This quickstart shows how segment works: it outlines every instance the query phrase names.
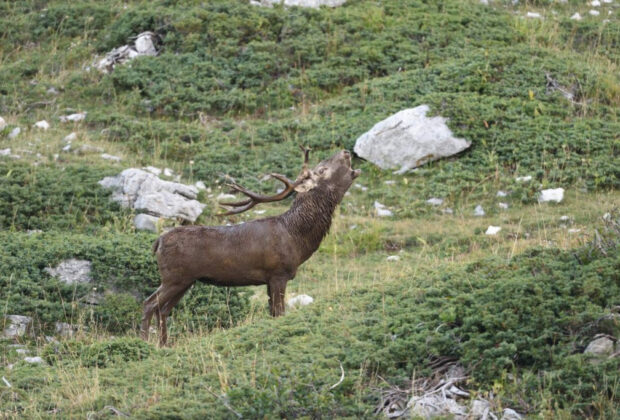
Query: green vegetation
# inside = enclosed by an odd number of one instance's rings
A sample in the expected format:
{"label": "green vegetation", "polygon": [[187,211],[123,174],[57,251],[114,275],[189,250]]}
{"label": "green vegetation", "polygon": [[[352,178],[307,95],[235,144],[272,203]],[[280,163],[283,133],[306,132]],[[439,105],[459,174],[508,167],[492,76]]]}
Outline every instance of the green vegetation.
{"label": "green vegetation", "polygon": [[[0,418],[106,418],[114,415],[109,406],[134,418],[254,418],[373,417],[381,392],[393,386],[410,393],[413,379],[433,376],[437,360],[455,360],[466,368],[470,393],[490,400],[496,413],[507,407],[537,418],[613,418],[619,416],[619,358],[593,361],[582,352],[597,333],[619,337],[620,267],[616,233],[600,223],[605,212],[617,221],[620,204],[620,70],[620,7],[603,3],[600,16],[590,16],[585,1],[496,1],[486,7],[476,0],[348,1],[343,7],[314,9],[251,6],[246,0],[64,1],[25,0],[0,3],[0,114],[9,126],[0,131],[0,147],[21,158],[0,155],[0,302],[2,313],[32,316],[32,334],[17,340],[46,363],[30,366],[8,341],[1,341],[0,373],[11,385],[0,381]],[[127,168],[149,165],[173,168],[187,184],[201,180],[211,188],[198,196],[208,206],[196,223],[219,224],[215,200],[227,175],[252,189],[271,191],[275,185],[261,180],[264,173],[279,172],[294,176],[300,168],[299,142],[312,147],[313,163],[340,148],[352,149],[356,138],[390,113],[428,103],[432,114],[447,117],[454,134],[472,141],[472,147],[456,157],[432,163],[402,176],[379,170],[368,162],[354,161],[364,172],[337,212],[330,235],[289,285],[288,295],[310,293],[316,302],[278,319],[269,318],[264,288],[225,289],[196,284],[173,312],[170,327],[172,347],[162,349],[136,338],[142,300],[160,284],[151,246],[156,235],[134,231],[133,212],[116,205],[97,181]],[[98,58],[146,30],[157,34],[158,56],[138,58],[106,75],[94,69]],[[71,257],[92,261],[91,284],[66,285],[44,271]],[[537,205],[540,189],[564,187],[567,195],[561,204]],[[73,153],[80,144],[94,145],[123,158],[120,164],[103,160],[97,154]],[[72,336],[50,341],[58,321],[81,326]],[[89,113],[82,123],[60,123],[57,117],[80,111]],[[389,220],[374,217],[375,199],[395,212]],[[283,211],[290,202],[263,207],[269,216]],[[68,152],[62,139],[72,131],[77,136]],[[503,227],[497,236],[483,235],[490,224]],[[477,203],[486,208],[485,218],[471,215]],[[32,127],[42,118],[51,123],[48,131]],[[441,207],[425,204],[431,196],[445,199]],[[258,216],[252,212],[229,220],[233,223]],[[524,18],[527,11],[540,12],[542,19]],[[516,182],[515,176],[532,175],[530,183]],[[8,137],[14,127],[23,129],[19,137]],[[387,255],[399,255],[400,261],[386,261]],[[569,19],[579,11],[583,20]],[[510,194],[500,199],[498,189]]]}

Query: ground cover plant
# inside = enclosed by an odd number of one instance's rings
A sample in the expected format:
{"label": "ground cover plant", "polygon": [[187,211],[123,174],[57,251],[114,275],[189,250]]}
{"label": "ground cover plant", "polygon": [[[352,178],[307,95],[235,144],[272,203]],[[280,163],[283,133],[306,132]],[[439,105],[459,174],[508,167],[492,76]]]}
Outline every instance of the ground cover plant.
{"label": "ground cover plant", "polygon": [[[531,417],[615,418],[618,414],[618,358],[592,359],[583,351],[598,334],[619,338],[620,262],[612,224],[620,207],[619,110],[620,94],[618,4],[602,2],[598,8],[585,1],[457,1],[350,0],[339,8],[257,7],[246,1],[46,1],[25,0],[0,3],[0,115],[8,125],[0,131],[0,303],[3,315],[20,314],[34,318],[30,333],[16,341],[0,341],[0,415],[9,418],[104,418],[125,414],[133,418],[273,418],[374,417],[386,391],[411,398],[417,378],[431,378],[439,361],[459,362],[466,370],[470,396],[489,399],[496,414],[509,407]],[[185,184],[203,180],[207,187],[197,198],[208,205],[196,224],[236,223],[260,216],[254,212],[226,219],[217,218],[217,194],[229,192],[223,184],[232,178],[254,190],[272,193],[277,186],[262,175],[276,171],[292,177],[299,171],[298,143],[311,146],[313,163],[341,148],[352,149],[357,137],[394,112],[425,103],[432,114],[446,117],[455,135],[472,141],[471,149],[399,176],[356,158],[353,165],[364,172],[338,209],[330,234],[288,287],[288,295],[310,294],[316,302],[271,320],[264,288],[224,289],[197,284],[174,311],[170,323],[171,347],[162,349],[136,338],[141,301],[160,284],[151,246],[156,234],[135,231],[134,212],[115,203],[97,181],[131,167],[170,167]],[[95,67],[106,52],[127,43],[144,30],[155,33],[158,56],[138,58],[106,74]],[[92,261],[91,283],[66,285],[45,271],[69,257]],[[541,188],[565,188],[565,198],[560,204],[538,204]],[[391,218],[378,218],[373,207],[376,200],[394,212]],[[59,116],[86,111],[84,121],[61,123]],[[270,216],[286,210],[288,202],[260,207]],[[76,330],[62,337],[56,330],[57,321],[73,325]],[[41,365],[25,363],[23,349],[44,359]],[[484,234],[489,224],[503,227],[495,237]],[[120,157],[120,161],[102,159],[99,150]],[[33,126],[40,119],[51,123],[47,131]],[[472,215],[477,204],[486,209],[483,218]],[[444,199],[439,207],[426,203],[431,196]],[[515,179],[529,174],[529,183]]]}

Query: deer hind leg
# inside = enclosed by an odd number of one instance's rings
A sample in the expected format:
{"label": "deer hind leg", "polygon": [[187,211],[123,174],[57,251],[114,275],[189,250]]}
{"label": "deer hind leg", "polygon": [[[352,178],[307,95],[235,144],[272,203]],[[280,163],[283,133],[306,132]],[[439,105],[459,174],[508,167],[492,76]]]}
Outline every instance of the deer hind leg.
{"label": "deer hind leg", "polygon": [[285,310],[284,300],[287,280],[279,280],[270,280],[268,283],[268,292],[269,298],[270,314],[274,317],[280,316],[284,314]]}
{"label": "deer hind leg", "polygon": [[141,335],[144,340],[148,339],[151,320],[154,314],[157,310],[157,303],[158,295],[162,288],[161,285],[157,290],[146,299],[143,304],[143,316],[141,324]]}
{"label": "deer hind leg", "polygon": [[144,302],[144,314],[142,322],[141,330],[143,338],[147,339],[152,316],[155,315],[160,333],[160,345],[165,345],[167,340],[167,333],[166,318],[170,313],[173,308],[183,296],[192,283],[188,285],[184,284],[175,285],[171,286],[163,285]]}
{"label": "deer hind leg", "polygon": [[184,288],[176,289],[176,294],[172,295],[168,300],[162,303],[158,311],[158,320],[160,328],[160,346],[165,346],[167,341],[167,329],[166,320],[172,310],[184,295],[192,284]]}

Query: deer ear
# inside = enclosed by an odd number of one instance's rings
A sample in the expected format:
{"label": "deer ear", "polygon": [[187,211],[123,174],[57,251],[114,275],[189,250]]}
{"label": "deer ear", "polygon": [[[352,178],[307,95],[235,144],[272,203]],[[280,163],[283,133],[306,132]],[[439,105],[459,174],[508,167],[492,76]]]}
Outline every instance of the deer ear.
{"label": "deer ear", "polygon": [[294,188],[296,192],[301,193],[303,193],[311,190],[317,186],[316,181],[311,177],[309,177],[302,183]]}

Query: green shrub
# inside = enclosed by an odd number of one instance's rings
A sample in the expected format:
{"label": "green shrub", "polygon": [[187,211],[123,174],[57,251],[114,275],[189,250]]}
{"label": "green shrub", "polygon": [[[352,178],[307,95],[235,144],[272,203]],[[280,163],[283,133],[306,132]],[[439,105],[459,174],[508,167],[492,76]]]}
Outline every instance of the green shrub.
{"label": "green shrub", "polygon": [[103,342],[96,342],[84,348],[80,355],[80,359],[85,367],[105,367],[115,363],[129,362],[142,360],[148,358],[154,351],[153,346],[139,338],[131,338],[125,337]]}
{"label": "green shrub", "polygon": [[110,200],[110,192],[96,183],[106,176],[115,174],[116,170],[103,167],[76,165],[59,166],[53,165],[32,166],[25,163],[0,161],[0,229],[26,230],[30,229],[51,230],[66,229],[92,231],[103,225],[119,223],[123,215],[119,205]]}
{"label": "green shrub", "polygon": [[124,333],[130,330],[136,330],[142,314],[142,308],[134,296],[126,293],[110,293],[105,296],[104,300],[93,308],[93,318],[97,325],[102,327],[112,333]]}

